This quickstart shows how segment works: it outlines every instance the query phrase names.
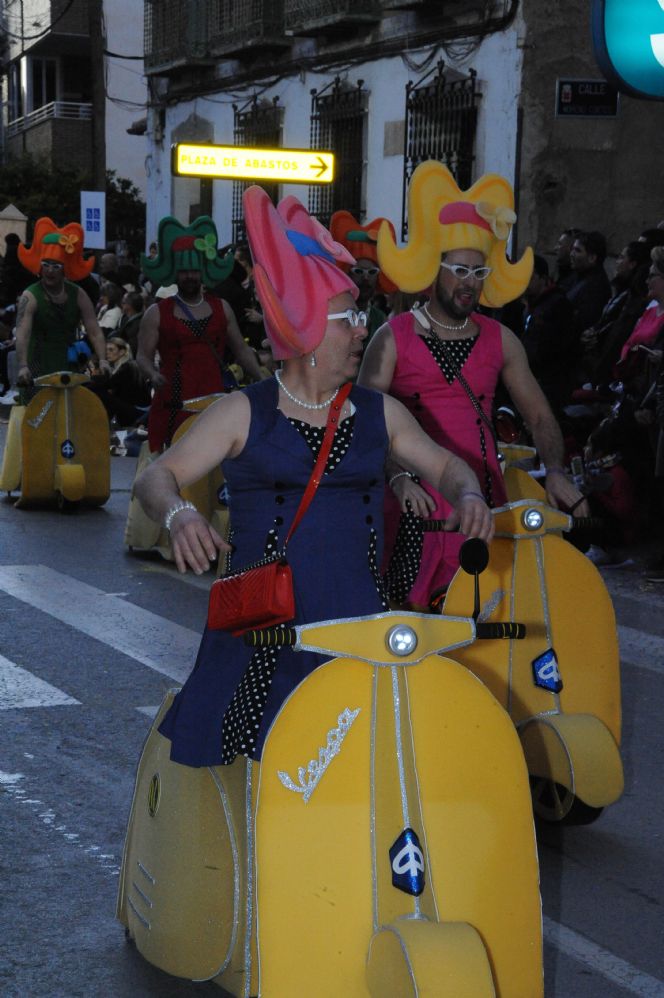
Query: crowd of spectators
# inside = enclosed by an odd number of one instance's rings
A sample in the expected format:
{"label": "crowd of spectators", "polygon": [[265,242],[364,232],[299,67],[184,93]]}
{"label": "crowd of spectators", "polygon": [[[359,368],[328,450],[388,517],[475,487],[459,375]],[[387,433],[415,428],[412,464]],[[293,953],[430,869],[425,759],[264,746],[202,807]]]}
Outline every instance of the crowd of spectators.
{"label": "crowd of spectators", "polygon": [[597,564],[620,564],[640,545],[652,551],[652,564],[645,572],[652,582],[664,582],[664,532],[661,526],[664,498],[664,223],[638,234],[620,250],[608,274],[606,239],[602,233],[571,228],[562,232],[555,249],[555,269],[552,273],[544,254],[536,254],[533,275],[520,307],[521,317],[510,307],[511,324],[522,340],[532,369],[549,401],[564,432],[569,460],[590,499],[594,515],[604,524],[588,554]]}
{"label": "crowd of spectators", "polygon": [[[588,553],[598,563],[619,563],[634,543],[645,540],[656,555],[648,577],[664,582],[664,360],[664,225],[637,233],[608,264],[606,237],[600,232],[569,228],[562,231],[552,253],[536,252],[532,277],[523,299],[503,308],[500,317],[521,339],[533,372],[564,431],[570,464],[573,460],[596,513],[607,527]],[[109,250],[100,256],[97,270],[85,280],[112,355],[113,375],[106,382],[92,369],[93,385],[117,426],[143,421],[150,391],[135,363],[143,311],[158,297],[174,292],[176,288],[154,288],[136,265]],[[253,281],[253,264],[245,243],[219,251],[234,253],[234,267],[222,285],[207,290],[230,303],[243,337],[265,365],[271,361],[264,348],[265,332]],[[33,278],[19,264],[16,252],[18,237],[8,234],[0,282],[0,402],[12,402],[12,331],[17,299]],[[398,294],[377,296],[370,303],[390,315],[409,308],[417,297]]]}

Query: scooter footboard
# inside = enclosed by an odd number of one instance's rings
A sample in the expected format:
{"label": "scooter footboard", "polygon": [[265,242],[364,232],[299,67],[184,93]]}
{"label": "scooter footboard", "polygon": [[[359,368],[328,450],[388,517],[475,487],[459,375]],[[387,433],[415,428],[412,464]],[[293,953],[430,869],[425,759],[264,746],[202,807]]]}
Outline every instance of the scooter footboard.
{"label": "scooter footboard", "polygon": [[367,984],[371,998],[384,998],[388,995],[408,996],[429,995],[439,998],[494,998],[495,994],[491,970],[485,947],[478,932],[466,923],[439,923],[405,919],[383,927],[375,933],[371,941],[367,963]]}
{"label": "scooter footboard", "polygon": [[611,733],[598,717],[588,714],[551,714],[529,718],[518,726],[529,775],[545,779],[564,787],[572,794],[591,807],[602,808],[618,800],[624,789],[623,769],[618,747]]}

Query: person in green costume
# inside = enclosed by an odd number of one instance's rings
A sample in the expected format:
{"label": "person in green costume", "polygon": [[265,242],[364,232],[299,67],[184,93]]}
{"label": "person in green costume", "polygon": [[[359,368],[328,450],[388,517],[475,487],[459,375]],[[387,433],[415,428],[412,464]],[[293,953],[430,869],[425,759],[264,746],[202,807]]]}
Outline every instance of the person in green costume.
{"label": "person in green costume", "polygon": [[59,230],[49,218],[40,218],[36,224],[32,246],[29,250],[21,245],[18,249],[19,259],[24,266],[39,278],[26,289],[18,302],[16,329],[17,384],[21,390],[21,402],[27,402],[32,393],[30,388],[35,377],[58,371],[77,368],[77,359],[73,359],[70,350],[75,343],[78,326],[82,323],[98,358],[100,371],[110,373],[105,350],[105,340],[96,318],[92,302],[84,291],[74,283],[88,275],[94,265],[94,260],[83,260],[83,231],[79,223],[71,223]]}

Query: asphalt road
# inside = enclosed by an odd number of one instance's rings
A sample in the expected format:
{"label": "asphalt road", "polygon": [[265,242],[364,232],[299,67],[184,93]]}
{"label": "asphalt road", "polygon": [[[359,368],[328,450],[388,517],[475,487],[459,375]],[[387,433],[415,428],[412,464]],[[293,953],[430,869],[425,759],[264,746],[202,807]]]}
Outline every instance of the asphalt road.
{"label": "asphalt road", "polygon": [[[182,578],[162,560],[130,556],[121,543],[135,461],[113,457],[113,493],[106,508],[64,515],[54,511],[21,511],[0,499],[0,992],[5,998],[103,996],[165,996],[221,995],[218,987],[177,981],[148,966],[125,940],[114,913],[119,866],[135,768],[152,713],[168,689],[186,676],[205,617],[209,580]],[[664,743],[664,589],[642,585],[636,573],[604,571],[613,594],[621,630],[623,666],[625,795],[592,826],[540,831],[539,845],[545,936],[546,998],[664,998],[664,868],[662,861],[664,806],[661,772]]]}

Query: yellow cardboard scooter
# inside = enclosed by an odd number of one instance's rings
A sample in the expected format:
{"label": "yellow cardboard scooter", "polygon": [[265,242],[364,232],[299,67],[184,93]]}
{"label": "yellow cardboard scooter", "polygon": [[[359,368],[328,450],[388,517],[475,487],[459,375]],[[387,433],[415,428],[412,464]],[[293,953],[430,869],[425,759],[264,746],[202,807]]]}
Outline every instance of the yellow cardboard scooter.
{"label": "yellow cardboard scooter", "polygon": [[[331,660],[309,675],[283,705],[269,732],[260,764],[239,756],[232,765],[197,769],[170,762],[170,743],[157,729],[172,699],[171,693],[153,724],[139,764],[120,879],[118,915],[143,957],[169,973],[194,980],[212,980],[236,996],[343,998],[402,998],[424,994],[437,998],[540,998],[543,993],[540,898],[531,805],[523,754],[511,721],[484,685],[446,653],[472,644],[484,628],[470,619],[390,612],[368,617],[251,633],[245,639],[256,644],[280,642],[329,655]],[[487,634],[514,633],[518,626],[489,628]]]}
{"label": "yellow cardboard scooter", "polygon": [[15,506],[22,507],[55,501],[60,509],[71,508],[81,503],[98,507],[108,500],[110,493],[109,425],[105,408],[96,395],[83,387],[89,379],[86,375],[60,371],[34,379],[34,384],[41,389],[26,406],[15,406],[12,410],[0,482],[0,489],[10,493],[20,488],[22,493]]}
{"label": "yellow cardboard scooter", "polygon": [[[496,535],[491,544],[489,566],[482,578],[484,603],[479,620],[506,621],[516,618],[525,623],[528,632],[524,642],[480,642],[455,652],[453,657],[481,679],[510,714],[519,732],[530,775],[535,813],[545,821],[578,824],[590,823],[621,796],[624,784],[620,754],[621,714],[619,655],[615,617],[610,597],[596,567],[561,535],[572,528],[573,519],[548,505],[544,490],[526,472],[513,465],[506,468],[505,477],[510,503],[494,511]],[[473,581],[460,570],[449,585],[443,612],[453,614],[468,605]]]}
{"label": "yellow cardboard scooter", "polygon": [[[124,542],[130,551],[156,551],[166,560],[173,561],[173,556],[169,534],[161,525],[147,516],[138,500],[131,496],[125,529]],[[183,499],[193,502],[197,509],[225,539],[228,535],[229,517],[228,508],[219,501],[225,487],[221,467],[214,469],[198,481],[181,490]],[[189,400],[183,403],[184,410],[192,414],[177,429],[173,436],[173,444],[189,429],[198,415],[219,398],[223,397],[223,392]],[[159,454],[151,452],[147,440],[142,444],[137,463],[136,478]]]}

